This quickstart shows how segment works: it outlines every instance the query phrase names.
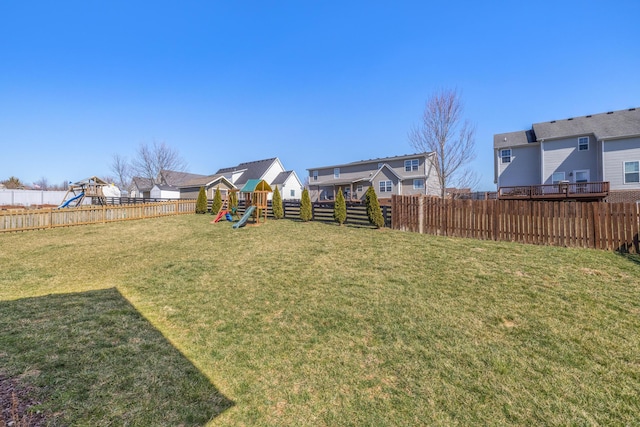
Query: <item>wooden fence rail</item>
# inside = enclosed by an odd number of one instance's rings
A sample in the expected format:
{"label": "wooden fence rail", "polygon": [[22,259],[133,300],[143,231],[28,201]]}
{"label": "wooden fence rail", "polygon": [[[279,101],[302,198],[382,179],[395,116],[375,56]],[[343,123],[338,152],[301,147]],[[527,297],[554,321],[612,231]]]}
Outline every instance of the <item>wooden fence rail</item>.
{"label": "wooden fence rail", "polygon": [[18,210],[0,211],[0,232],[22,231],[91,224],[159,217],[195,213],[196,200],[175,200],[165,202],[125,205],[83,206],[75,208],[67,208],[63,209],[51,208],[32,210],[22,209]]}
{"label": "wooden fence rail", "polygon": [[578,202],[521,201],[517,200],[444,200],[422,196],[392,196],[392,228],[402,230],[439,235],[501,241],[508,241],[532,244],[592,248],[625,252],[640,253],[639,237],[640,219],[640,210],[638,205],[629,203]]}

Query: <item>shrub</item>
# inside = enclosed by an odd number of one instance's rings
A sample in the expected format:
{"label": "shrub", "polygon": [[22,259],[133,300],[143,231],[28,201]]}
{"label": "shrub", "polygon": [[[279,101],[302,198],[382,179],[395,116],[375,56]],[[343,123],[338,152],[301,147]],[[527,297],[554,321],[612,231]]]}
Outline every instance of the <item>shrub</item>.
{"label": "shrub", "polygon": [[301,199],[300,210],[300,219],[303,221],[310,221],[312,218],[312,207],[310,198],[309,193],[307,188],[305,188],[302,193]]}
{"label": "shrub", "polygon": [[346,206],[346,202],[343,194],[341,188],[338,188],[338,190],[334,206],[334,219],[341,225],[346,221],[347,213]]}
{"label": "shrub", "polygon": [[206,193],[204,187],[201,187],[199,191],[198,197],[196,203],[196,214],[205,214],[207,211],[207,200]]}
{"label": "shrub", "polygon": [[218,214],[222,206],[222,200],[220,191],[219,187],[217,187],[215,192],[214,197],[212,204],[211,213],[214,214]]}
{"label": "shrub", "polygon": [[273,196],[272,199],[272,205],[273,215],[275,219],[280,219],[284,217],[284,212],[282,200],[278,187],[276,186],[274,190]]}
{"label": "shrub", "polygon": [[373,186],[370,186],[367,191],[365,195],[367,211],[367,215],[370,222],[372,224],[378,228],[384,227],[384,218],[378,200],[377,195]]}

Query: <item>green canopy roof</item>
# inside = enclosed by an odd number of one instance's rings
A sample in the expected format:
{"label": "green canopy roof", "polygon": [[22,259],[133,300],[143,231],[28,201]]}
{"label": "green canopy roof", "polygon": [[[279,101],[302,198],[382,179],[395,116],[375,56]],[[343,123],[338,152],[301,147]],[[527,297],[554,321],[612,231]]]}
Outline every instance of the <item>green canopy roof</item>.
{"label": "green canopy roof", "polygon": [[244,193],[248,193],[256,191],[269,191],[269,192],[273,191],[269,184],[265,181],[260,179],[249,179],[240,191]]}

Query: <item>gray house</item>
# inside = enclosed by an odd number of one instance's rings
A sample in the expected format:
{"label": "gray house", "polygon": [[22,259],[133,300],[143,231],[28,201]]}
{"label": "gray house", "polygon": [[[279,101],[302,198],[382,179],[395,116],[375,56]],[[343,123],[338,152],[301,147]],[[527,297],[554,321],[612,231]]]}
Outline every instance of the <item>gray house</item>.
{"label": "gray house", "polygon": [[312,202],[328,200],[335,200],[336,193],[340,190],[344,193],[346,200],[357,201],[364,200],[365,193],[369,187],[373,186],[379,199],[389,198],[393,195],[424,194],[438,195],[439,191],[431,160],[432,153],[413,154],[360,161],[337,165],[309,168],[309,191]]}
{"label": "gray house", "polygon": [[533,124],[531,129],[494,135],[494,180],[498,187],[499,197],[522,194],[525,187],[529,186],[534,189],[528,194],[541,197],[558,195],[562,193],[571,197],[591,197],[595,199],[607,197],[609,201],[640,201],[640,109],[622,110]]}

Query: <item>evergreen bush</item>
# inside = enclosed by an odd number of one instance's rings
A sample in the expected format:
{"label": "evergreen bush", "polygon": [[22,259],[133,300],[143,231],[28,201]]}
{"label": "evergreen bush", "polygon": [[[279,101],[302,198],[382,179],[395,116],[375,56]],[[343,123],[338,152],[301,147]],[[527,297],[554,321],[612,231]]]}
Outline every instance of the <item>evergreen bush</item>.
{"label": "evergreen bush", "polygon": [[217,187],[215,192],[214,197],[212,204],[211,213],[214,215],[218,214],[222,206],[222,202],[221,193],[219,187]]}
{"label": "evergreen bush", "polygon": [[274,190],[273,196],[272,199],[272,205],[273,215],[275,219],[282,219],[284,216],[284,212],[282,200],[278,187],[276,186]]}
{"label": "evergreen bush", "polygon": [[373,186],[370,186],[367,191],[365,195],[366,204],[367,210],[367,215],[371,224],[377,227],[375,228],[380,228],[384,227],[384,219],[381,208],[378,201],[377,195]]}
{"label": "evergreen bush", "polygon": [[201,187],[199,191],[198,197],[196,203],[196,214],[206,214],[207,210],[207,200],[206,193],[204,187]]}
{"label": "evergreen bush", "polygon": [[334,207],[334,219],[341,225],[346,221],[347,213],[346,206],[346,202],[343,194],[341,188],[338,188],[338,192],[336,196]]}
{"label": "evergreen bush", "polygon": [[305,188],[302,193],[301,199],[300,210],[300,219],[306,222],[312,220],[312,207],[310,198],[309,193],[307,188]]}

